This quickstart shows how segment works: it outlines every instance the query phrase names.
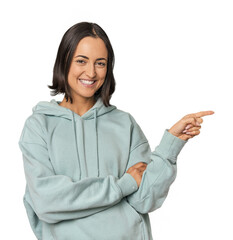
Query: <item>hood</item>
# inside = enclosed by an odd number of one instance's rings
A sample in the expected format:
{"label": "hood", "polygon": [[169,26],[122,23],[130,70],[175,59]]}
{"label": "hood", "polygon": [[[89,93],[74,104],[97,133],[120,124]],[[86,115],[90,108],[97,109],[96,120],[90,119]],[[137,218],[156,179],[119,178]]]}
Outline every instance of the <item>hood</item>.
{"label": "hood", "polygon": [[86,176],[88,173],[81,171],[82,167],[81,166],[86,163],[86,159],[84,141],[85,134],[83,125],[84,121],[88,120],[93,121],[93,127],[87,131],[92,131],[91,134],[95,141],[95,150],[94,148],[96,159],[97,164],[96,175],[98,178],[99,174],[99,167],[98,144],[98,138],[97,119],[101,116],[110,112],[117,107],[113,105],[106,107],[103,103],[102,99],[98,97],[98,99],[92,108],[90,109],[84,114],[80,116],[69,109],[59,105],[59,102],[54,99],[53,98],[50,102],[44,101],[39,102],[33,109],[33,114],[41,114],[49,116],[54,116],[63,118],[72,121],[73,130],[74,134],[74,140],[76,144],[76,149],[79,166],[79,177],[80,179]]}
{"label": "hood", "polygon": [[111,111],[117,107],[113,105],[112,105],[108,107],[105,106],[101,98],[98,98],[98,99],[92,108],[87,111],[86,113],[81,116],[78,115],[73,112],[69,109],[61,106],[58,104],[61,103],[53,99],[49,102],[45,101],[40,102],[32,109],[34,114],[35,113],[47,115],[60,117],[65,118],[72,120],[74,115],[74,114],[81,118],[86,120],[95,118],[95,114],[97,118],[98,117]]}

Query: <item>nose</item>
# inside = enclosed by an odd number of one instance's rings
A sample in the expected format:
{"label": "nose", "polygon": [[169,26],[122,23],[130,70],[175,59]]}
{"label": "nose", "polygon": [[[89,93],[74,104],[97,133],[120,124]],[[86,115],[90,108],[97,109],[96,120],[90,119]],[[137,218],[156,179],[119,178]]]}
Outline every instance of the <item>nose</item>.
{"label": "nose", "polygon": [[85,71],[87,76],[90,78],[94,78],[96,75],[95,65],[90,63],[88,64],[87,65],[86,71]]}

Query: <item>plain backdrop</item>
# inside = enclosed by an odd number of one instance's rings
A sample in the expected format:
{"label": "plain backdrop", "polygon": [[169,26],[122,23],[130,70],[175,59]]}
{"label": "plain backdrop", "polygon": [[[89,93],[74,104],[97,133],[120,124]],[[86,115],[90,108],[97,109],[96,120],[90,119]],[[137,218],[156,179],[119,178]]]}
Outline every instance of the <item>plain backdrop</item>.
{"label": "plain backdrop", "polygon": [[233,211],[232,205],[233,163],[232,150],[233,96],[231,83],[233,79],[233,2],[225,0],[208,0],[118,1],[83,1],[24,1],[10,1],[0,2],[0,29],[1,33],[0,56],[1,72],[0,79],[1,95],[0,142],[1,152],[0,197],[1,227],[0,239],[18,239],[31,240],[35,239],[30,227],[23,204],[23,198],[25,183],[22,156],[18,146],[18,142],[25,120],[32,112],[32,108],[40,101],[49,101],[53,98],[61,100],[64,96],[51,97],[47,85],[51,83],[53,67],[59,43],[66,30],[77,22],[86,21],[97,23],[107,32],[114,50],[116,59],[114,71],[117,85],[110,103],[120,109],[131,113],[141,127],[149,141],[152,151],[158,145],[165,129],[170,127],[187,114],[212,109],[216,114],[204,118],[200,135],[190,140],[185,146],[178,158],[178,174],[162,207],[150,214],[153,236],[155,240],[233,239],[232,221]]}

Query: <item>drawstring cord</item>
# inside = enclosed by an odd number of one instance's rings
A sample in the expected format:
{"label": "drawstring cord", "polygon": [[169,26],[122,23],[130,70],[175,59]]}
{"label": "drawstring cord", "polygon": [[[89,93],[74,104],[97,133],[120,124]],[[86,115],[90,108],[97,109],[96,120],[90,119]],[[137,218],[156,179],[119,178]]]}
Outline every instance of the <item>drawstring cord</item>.
{"label": "drawstring cord", "polygon": [[74,133],[74,139],[76,151],[78,162],[79,177],[80,180],[81,178],[81,165],[79,156],[78,151],[77,141],[76,132],[76,127],[74,114],[72,111],[72,118]]}
{"label": "drawstring cord", "polygon": [[[97,170],[97,177],[99,177],[99,162],[98,145],[98,140],[97,123],[97,110],[95,107],[94,112],[94,120],[95,138],[95,149],[96,153],[95,154],[96,158]],[[76,151],[77,158],[78,160],[79,178],[80,180],[82,175],[81,172],[81,166],[79,154],[77,141],[76,130],[76,126],[74,113],[72,111],[72,118],[74,134],[74,139]],[[82,134],[84,134],[83,130],[82,128]],[[85,147],[83,142],[83,148]],[[85,158],[85,164],[86,162],[86,156]],[[83,137],[83,141],[84,141],[84,135]],[[81,127],[83,128],[83,126]]]}
{"label": "drawstring cord", "polygon": [[97,110],[95,107],[94,112],[94,121],[95,133],[96,137],[95,135],[96,145],[95,143],[96,149],[96,154],[97,170],[97,177],[99,177],[99,161],[98,146],[98,139],[97,124]]}

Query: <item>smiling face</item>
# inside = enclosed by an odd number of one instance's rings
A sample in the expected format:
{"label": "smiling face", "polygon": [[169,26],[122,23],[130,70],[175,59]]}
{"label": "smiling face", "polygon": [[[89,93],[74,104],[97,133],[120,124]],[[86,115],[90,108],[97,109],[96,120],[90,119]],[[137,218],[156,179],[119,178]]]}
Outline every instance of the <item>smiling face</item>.
{"label": "smiling face", "polygon": [[71,96],[75,102],[81,99],[87,99],[94,98],[95,93],[104,83],[107,71],[107,66],[108,52],[106,47],[102,39],[98,38],[88,37],[84,37],[78,44],[71,62],[70,69],[68,75],[68,83],[70,87],[71,92]]}

